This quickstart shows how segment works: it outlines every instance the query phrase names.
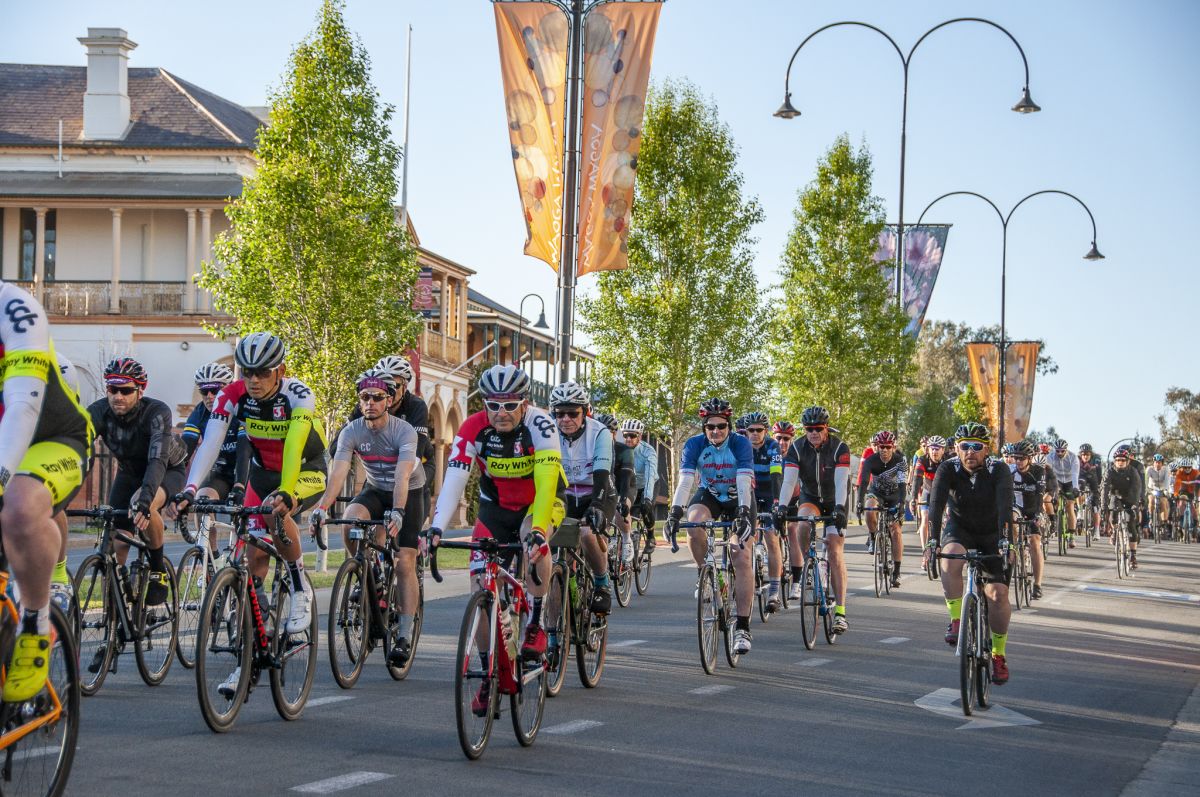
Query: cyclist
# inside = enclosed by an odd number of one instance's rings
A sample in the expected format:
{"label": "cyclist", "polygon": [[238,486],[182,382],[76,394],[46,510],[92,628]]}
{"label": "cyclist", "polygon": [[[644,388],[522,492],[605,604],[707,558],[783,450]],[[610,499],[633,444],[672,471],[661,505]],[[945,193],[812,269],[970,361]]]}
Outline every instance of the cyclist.
{"label": "cyclist", "polygon": [[[782,484],[782,454],[777,443],[768,436],[769,422],[767,415],[761,411],[754,411],[745,415],[747,436],[751,444],[754,470],[754,490],[758,513],[771,513],[779,495]],[[768,581],[767,613],[776,613],[781,606],[779,590],[782,572],[782,558],[778,531],[770,523],[763,529],[767,551]]]}
{"label": "cyclist", "polygon": [[[875,453],[873,447],[869,445],[864,448],[859,458],[857,471],[854,484],[857,492],[866,483],[864,471],[864,467],[867,460]],[[869,553],[873,552],[874,541],[872,537],[868,534],[867,545],[867,550]],[[856,518],[859,525],[862,525],[862,518],[861,507],[856,507]]]}
{"label": "cyclist", "polygon": [[655,498],[658,479],[658,454],[654,447],[643,439],[645,428],[642,421],[633,418],[624,420],[621,426],[622,434],[625,444],[634,448],[635,460],[635,484],[637,492],[634,504],[642,518],[646,533],[645,550],[650,551],[656,547],[654,532],[656,519],[655,508]]}
{"label": "cyclist", "polygon": [[[1099,498],[1103,473],[1102,462],[1096,457],[1090,444],[1084,443],[1079,446],[1079,477],[1082,490],[1081,503],[1085,500],[1090,501],[1095,505]],[[1085,530],[1095,539],[1098,533],[1094,525],[1093,528]],[[1099,511],[1095,517],[1099,517]]]}
{"label": "cyclist", "polygon": [[1121,445],[1113,454],[1113,461],[1106,470],[1102,490],[1102,506],[1110,511],[1109,524],[1113,532],[1112,538],[1115,545],[1115,535],[1118,529],[1116,518],[1120,511],[1127,509],[1134,513],[1134,522],[1129,525],[1130,559],[1130,567],[1134,569],[1138,567],[1136,553],[1140,537],[1136,514],[1143,504],[1145,491],[1143,478],[1133,465],[1132,453],[1128,445]]}
{"label": "cyclist", "polygon": [[[531,378],[517,364],[491,366],[480,378],[479,385],[485,409],[466,418],[454,438],[429,535],[435,545],[458,508],[474,464],[480,468],[478,513],[472,539],[495,538],[500,544],[525,543],[529,551],[530,574],[536,570],[540,584],[527,577],[525,587],[533,599],[532,611],[522,646],[522,657],[537,660],[547,652],[547,636],[541,625],[542,602],[549,585],[551,560],[548,539],[553,532],[552,517],[562,476],[560,438],[553,420],[543,411],[527,403]],[[486,713],[490,699],[489,682],[485,680],[472,702],[472,711],[479,717]],[[482,553],[473,550],[469,570],[476,589],[486,561]],[[489,650],[479,651],[486,669]]]}
{"label": "cyclist", "polygon": [[[408,384],[414,379],[414,373],[411,365],[406,359],[398,355],[387,355],[379,360],[370,370],[394,383],[395,393],[387,410],[390,414],[408,422],[415,430],[419,437],[418,452],[425,451],[429,437],[428,407],[425,400],[408,390]],[[363,416],[361,404],[357,403],[347,420],[347,424]],[[337,434],[335,434],[330,447],[330,453],[336,450]]]}
{"label": "cyclist", "polygon": [[1152,465],[1146,470],[1145,481],[1148,509],[1148,513],[1157,513],[1160,523],[1165,526],[1169,517],[1169,499],[1171,483],[1171,474],[1167,469],[1164,455],[1157,453],[1153,457]]}
{"label": "cyclist", "polygon": [[[900,586],[900,571],[903,555],[903,500],[905,495],[908,461],[903,452],[897,450],[895,433],[882,429],[874,435],[871,442],[874,453],[863,462],[861,468],[862,478],[858,486],[857,511],[860,515],[864,507],[872,508],[895,509],[900,513],[890,532],[892,546],[891,585],[894,589]],[[879,512],[867,512],[868,533],[873,537],[880,521]]]}
{"label": "cyclist", "polygon": [[[387,412],[396,389],[391,381],[368,370],[355,383],[361,417],[347,424],[339,436],[328,484],[310,516],[310,525],[319,528],[339,495],[356,454],[364,465],[366,483],[346,508],[345,517],[353,519],[386,519],[386,534],[394,540],[396,572],[398,577],[401,603],[397,639],[388,659],[393,666],[403,667],[409,658],[415,613],[419,600],[416,566],[419,536],[425,515],[424,503],[426,474],[418,459],[418,434],[408,422]],[[382,530],[377,530],[377,541],[382,542]],[[348,555],[356,552],[355,548],[348,548]]]}
{"label": "cyclist", "polygon": [[610,475],[610,489],[615,489],[615,513],[612,517],[614,523],[621,535],[623,556],[624,561],[631,566],[634,554],[630,536],[629,516],[635,495],[634,486],[636,482],[636,459],[634,449],[624,443],[624,438],[618,435],[620,424],[614,415],[608,413],[599,413],[594,418],[608,429],[613,441],[613,468]]}
{"label": "cyclist", "polygon": [[[1053,490],[1055,479],[1044,466],[1032,463],[1036,450],[1032,443],[1025,441],[1006,444],[1003,454],[1012,471],[1015,514],[1025,521],[1038,521],[1040,513],[1044,512]],[[1041,587],[1044,569],[1044,557],[1042,551],[1042,530],[1040,524],[1035,522],[1026,526],[1030,548],[1034,584],[1031,595],[1032,599],[1039,599],[1044,595]]]}
{"label": "cyclist", "polygon": [[738,417],[734,422],[736,434],[740,436],[748,439],[747,428],[747,420],[745,415]]}
{"label": "cyclist", "polygon": [[[1175,470],[1172,492],[1176,500],[1176,516],[1182,524],[1186,507],[1194,501],[1200,489],[1200,472],[1193,465],[1191,459],[1185,458],[1179,462],[1179,467]],[[1187,534],[1191,533],[1190,529],[1184,528],[1182,533]],[[1192,525],[1195,525],[1195,513],[1193,509],[1193,518]]]}
{"label": "cyclist", "polygon": [[[926,563],[942,549],[947,553],[963,554],[970,549],[993,555],[1002,554],[1001,543],[1007,548],[1006,527],[1012,515],[1013,499],[1013,479],[1010,469],[1002,462],[987,458],[990,433],[982,424],[970,422],[960,426],[956,432],[958,458],[939,465],[930,496],[930,537],[925,550]],[[1003,560],[990,559],[982,567],[990,578],[984,587],[991,628],[993,683],[1001,685],[1009,680],[1006,649],[1011,608],[1008,598],[1009,571]],[[941,580],[950,618],[944,641],[951,645],[957,644],[961,617],[964,561],[948,558],[941,568]],[[949,513],[944,538],[942,532],[943,512]]]}
{"label": "cyclist", "polygon": [[1046,462],[1057,482],[1057,492],[1061,494],[1067,517],[1067,538],[1068,548],[1074,549],[1075,545],[1073,539],[1076,528],[1076,511],[1075,501],[1079,494],[1079,476],[1080,472],[1079,461],[1075,454],[1069,451],[1069,443],[1064,439],[1059,439],[1055,442],[1053,450],[1046,455]]}
{"label": "cyclist", "polygon": [[[1129,450],[1128,456],[1130,463],[1130,467],[1136,471],[1144,491],[1144,486],[1146,483],[1146,470],[1145,466],[1133,453],[1132,449],[1126,446]],[[1149,517],[1145,510],[1144,496],[1143,500],[1139,502],[1135,511],[1141,518],[1141,526],[1144,533],[1142,536],[1148,536],[1149,532]]]}
{"label": "cyclist", "polygon": [[[186,489],[175,498],[175,509],[182,509],[194,501],[200,485],[209,478],[229,426],[235,418],[242,424],[252,454],[247,477],[246,506],[269,505],[282,533],[272,532],[280,557],[286,562],[292,585],[292,598],[285,629],[288,634],[302,633],[310,624],[313,597],[302,574],[303,562],[296,516],[314,505],[326,486],[325,436],[323,425],[315,415],[315,403],[311,389],[302,381],[285,375],[286,344],[278,337],[263,331],[244,336],[235,347],[235,359],[243,378],[226,386],[218,394],[189,471]],[[260,588],[269,564],[269,556],[255,547],[247,548],[249,570],[256,588]],[[266,516],[256,515],[249,518],[249,528],[255,536],[266,537]],[[239,674],[236,670],[220,688],[223,693],[236,687]]]}
{"label": "cyclist", "polygon": [[[249,447],[239,422],[232,420],[225,435],[216,463],[208,477],[197,492],[197,498],[215,501],[231,500],[236,503],[244,496],[246,474],[249,462]],[[200,367],[194,374],[194,380],[201,397],[186,421],[181,435],[189,456],[193,456],[205,429],[219,391],[233,381],[233,372],[226,364],[213,362]],[[219,555],[216,548],[215,529],[210,528],[208,541],[214,557]]]}
{"label": "cyclist", "polygon": [[[834,626],[834,633],[841,634],[849,630],[846,617],[847,571],[844,553],[844,540],[846,527],[850,461],[850,450],[846,443],[830,432],[828,410],[815,404],[803,410],[801,421],[806,435],[789,447],[784,463],[784,477],[776,510],[776,526],[780,526],[784,508],[788,506],[797,487],[801,490],[797,503],[797,514],[808,516],[833,516],[833,522],[825,525],[822,534],[827,550],[831,593],[836,596]],[[799,584],[813,524],[806,522],[797,524],[797,533],[790,535],[792,563],[799,563],[800,567],[793,566],[793,580]]]}
{"label": "cyclist", "polygon": [[585,558],[594,575],[594,587],[591,610],[597,613],[607,613],[611,607],[611,594],[605,544],[601,541],[603,533],[616,508],[616,497],[610,477],[613,467],[613,438],[605,424],[589,415],[590,399],[585,388],[572,380],[553,387],[549,403],[557,425],[562,464],[567,483],[565,500],[567,516],[580,521],[580,544]]}
{"label": "cyclist", "polygon": [[[130,516],[117,516],[113,525],[130,533],[136,528],[146,540],[150,569],[146,605],[161,605],[167,598],[169,582],[163,552],[164,521],[160,513],[168,498],[178,492],[184,484],[187,448],[173,429],[173,413],[164,402],[143,395],[149,379],[142,365],[131,357],[121,357],[108,362],[104,374],[107,396],[92,403],[88,409],[95,430],[119,465],[108,496],[108,505],[119,508],[130,507]],[[128,554],[128,545],[116,541],[117,556],[123,564]],[[96,672],[106,653],[101,647],[88,671]]]}
{"label": "cyclist", "polygon": [[[740,654],[750,653],[752,640],[749,624],[754,585],[752,574],[752,547],[745,545],[753,532],[753,456],[748,438],[730,433],[732,407],[728,401],[713,396],[700,404],[698,413],[704,428],[702,432],[687,439],[683,447],[677,487],[669,514],[667,534],[674,541],[686,505],[689,521],[702,523],[711,520],[733,520],[735,534],[743,545],[731,549],[736,575],[736,597],[737,612],[734,643],[735,651]],[[702,528],[689,528],[688,532],[690,552],[698,569],[703,567],[708,555],[707,532]]]}
{"label": "cyclist", "polygon": [[1035,455],[1034,460],[1035,464],[1044,465],[1046,464],[1046,460],[1050,451],[1050,445],[1044,442],[1038,444],[1037,447],[1038,451]]}
{"label": "cyclist", "polygon": [[928,508],[929,494],[936,471],[942,460],[947,447],[946,438],[938,434],[925,437],[922,445],[923,451],[915,460],[911,482],[910,505],[914,515],[918,519],[920,542],[923,549],[928,538]]}
{"label": "cyclist", "polygon": [[79,490],[94,432],[89,417],[58,367],[45,310],[33,296],[12,283],[0,282],[0,306],[7,309],[0,321],[0,519],[4,534],[4,549],[20,591],[21,614],[16,639],[11,639],[2,700],[8,704],[22,703],[40,694],[48,678],[51,645],[50,604],[52,579],[62,579],[66,574],[62,531],[55,519]]}

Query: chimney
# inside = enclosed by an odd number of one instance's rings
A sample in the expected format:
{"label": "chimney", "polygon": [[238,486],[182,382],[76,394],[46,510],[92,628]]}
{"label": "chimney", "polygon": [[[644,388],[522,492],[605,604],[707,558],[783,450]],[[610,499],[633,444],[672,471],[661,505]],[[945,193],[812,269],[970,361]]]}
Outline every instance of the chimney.
{"label": "chimney", "polygon": [[88,35],[77,40],[87,48],[87,84],[84,99],[84,115],[83,136],[84,140],[119,140],[123,138],[131,120],[130,102],[128,94],[128,53],[138,45],[128,39],[126,30],[118,28],[88,28]]}

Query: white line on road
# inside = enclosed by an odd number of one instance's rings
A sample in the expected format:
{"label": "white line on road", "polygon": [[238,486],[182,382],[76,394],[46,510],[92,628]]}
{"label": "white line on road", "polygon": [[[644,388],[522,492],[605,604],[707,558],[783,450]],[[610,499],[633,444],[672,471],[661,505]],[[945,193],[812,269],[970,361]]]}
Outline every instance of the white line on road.
{"label": "white line on road", "polygon": [[309,700],[306,704],[306,707],[315,707],[335,703],[346,701],[355,699],[349,695],[333,695]]}
{"label": "white line on road", "polygon": [[13,760],[25,760],[38,757],[50,755],[56,755],[61,751],[61,747],[47,746],[45,747],[33,748],[26,750],[19,750],[12,755]]}
{"label": "white line on road", "polygon": [[716,684],[696,688],[689,690],[689,694],[698,695],[712,695],[733,690],[734,686],[721,684]]}
{"label": "white line on road", "polygon": [[903,643],[904,642],[910,641],[910,638],[904,637],[888,637],[890,638],[885,638],[879,641],[882,644],[886,644],[890,645]]}
{"label": "white line on road", "polygon": [[1066,586],[1060,589],[1046,597],[1046,602],[1057,606],[1063,597],[1077,590],[1082,583],[1090,581],[1096,576],[1107,572],[1113,568],[1109,565],[1105,565],[1094,569],[1073,580]]}
{"label": "white line on road", "polygon": [[1041,724],[1039,721],[1008,708],[992,703],[986,712],[967,719],[962,712],[960,691],[952,688],[941,688],[914,701],[915,705],[923,709],[939,715],[958,720],[969,719],[965,724],[961,725],[956,729],[978,729]]}
{"label": "white line on road", "polygon": [[1077,588],[1082,591],[1116,594],[1134,597],[1141,597],[1186,602],[1200,603],[1200,595],[1174,592],[1116,587],[1109,587],[1086,585],[1081,585]]}
{"label": "white line on road", "polygon": [[796,663],[796,666],[805,667],[815,667],[830,663],[833,659],[823,658],[806,658]]}
{"label": "white line on road", "polygon": [[613,643],[608,645],[608,648],[619,648],[630,647],[638,645],[645,644],[647,640],[635,639],[630,640],[625,640]]}
{"label": "white line on road", "polygon": [[328,794],[395,777],[394,775],[376,772],[358,771],[313,782],[292,787],[291,791],[318,794]]}
{"label": "white line on road", "polygon": [[555,735],[567,735],[601,726],[605,723],[598,721],[581,719],[571,721],[548,727],[543,729],[541,733]]}

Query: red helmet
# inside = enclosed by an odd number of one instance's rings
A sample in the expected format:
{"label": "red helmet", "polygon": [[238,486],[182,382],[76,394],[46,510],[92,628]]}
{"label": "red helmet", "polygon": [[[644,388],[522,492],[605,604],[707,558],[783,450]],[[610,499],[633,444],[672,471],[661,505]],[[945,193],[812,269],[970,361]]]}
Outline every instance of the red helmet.
{"label": "red helmet", "polygon": [[873,448],[877,449],[881,446],[886,445],[895,445],[896,439],[894,433],[886,430],[882,430],[873,435],[871,442]]}
{"label": "red helmet", "polygon": [[794,436],[795,430],[793,424],[785,420],[778,420],[773,426],[771,431],[773,436],[776,435],[783,435]]}
{"label": "red helmet", "polygon": [[706,400],[700,405],[698,414],[700,418],[706,418],[710,416],[723,417],[727,419],[731,418],[732,412],[732,406],[728,401],[714,397]]}
{"label": "red helmet", "polygon": [[1043,454],[1048,454],[1050,450],[1050,445],[1047,443],[1040,443],[1038,446],[1039,452]]}

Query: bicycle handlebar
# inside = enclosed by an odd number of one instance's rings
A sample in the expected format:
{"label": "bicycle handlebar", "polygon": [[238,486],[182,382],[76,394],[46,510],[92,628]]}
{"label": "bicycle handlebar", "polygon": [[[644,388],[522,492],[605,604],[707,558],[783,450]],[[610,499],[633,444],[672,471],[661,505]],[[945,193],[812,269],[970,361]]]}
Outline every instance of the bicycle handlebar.
{"label": "bicycle handlebar", "polygon": [[83,517],[101,519],[108,519],[123,516],[121,515],[129,516],[130,509],[120,509],[107,505],[98,505],[89,509],[70,509],[66,510],[66,515],[72,517]]}
{"label": "bicycle handlebar", "polygon": [[1001,554],[981,554],[977,552],[969,551],[963,554],[947,553],[938,552],[937,557],[940,559],[950,559],[980,562],[990,560],[1003,560],[1005,557]]}
{"label": "bicycle handlebar", "polygon": [[[509,543],[501,544],[493,538],[481,538],[469,541],[443,540],[436,546],[431,546],[431,572],[439,583],[443,581],[437,568],[436,560],[438,547],[448,547],[454,549],[477,550],[484,552],[490,559],[504,553],[520,553],[526,549],[525,543]],[[530,567],[530,576],[534,585],[540,586],[542,581],[535,567]]]}

